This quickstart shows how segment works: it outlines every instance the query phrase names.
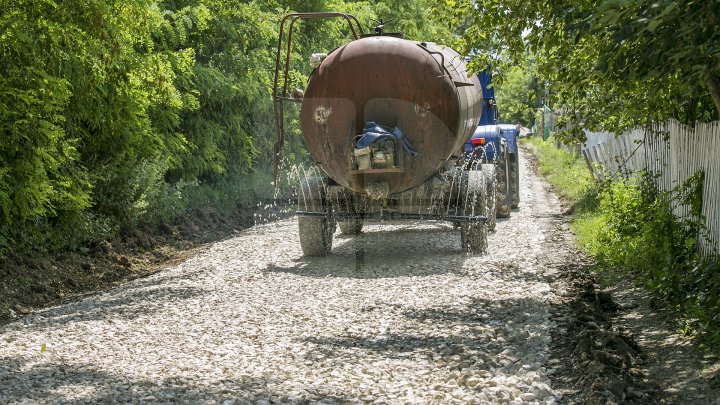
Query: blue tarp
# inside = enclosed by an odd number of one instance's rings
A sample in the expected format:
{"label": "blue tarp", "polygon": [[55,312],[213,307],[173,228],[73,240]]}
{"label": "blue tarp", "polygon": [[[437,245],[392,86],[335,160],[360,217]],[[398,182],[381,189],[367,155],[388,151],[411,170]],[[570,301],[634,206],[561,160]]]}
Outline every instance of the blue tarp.
{"label": "blue tarp", "polygon": [[368,121],[365,126],[362,133],[362,137],[357,141],[356,146],[358,148],[362,148],[367,147],[371,144],[393,138],[401,142],[402,142],[403,147],[407,153],[414,157],[419,153],[417,151],[412,145],[407,138],[405,138],[398,126],[391,130],[372,121]]}

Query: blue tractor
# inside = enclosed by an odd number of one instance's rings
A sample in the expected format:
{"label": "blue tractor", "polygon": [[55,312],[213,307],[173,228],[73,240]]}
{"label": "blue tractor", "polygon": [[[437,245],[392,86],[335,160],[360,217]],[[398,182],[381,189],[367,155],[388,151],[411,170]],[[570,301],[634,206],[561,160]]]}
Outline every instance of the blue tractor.
{"label": "blue tractor", "polygon": [[[511,211],[509,167],[510,160],[508,144],[499,125],[482,125],[477,127],[470,139],[465,145],[465,159],[471,167],[482,167],[488,173],[486,166],[493,166],[493,171],[495,188],[492,192],[495,203],[494,211],[496,217],[505,218],[510,216]],[[488,223],[489,229],[493,230],[495,223],[494,218],[490,218]]]}
{"label": "blue tractor", "polygon": [[[482,87],[483,97],[483,111],[479,125],[474,133],[465,145],[465,154],[467,161],[471,164],[491,164],[495,167],[494,174],[496,179],[495,200],[495,211],[497,217],[509,217],[512,208],[517,208],[519,201],[519,164],[517,140],[518,136],[518,125],[498,124],[498,111],[494,95],[494,88],[489,86],[493,75],[486,69],[478,75]],[[489,224],[491,229],[494,227],[494,221],[490,220]]]}

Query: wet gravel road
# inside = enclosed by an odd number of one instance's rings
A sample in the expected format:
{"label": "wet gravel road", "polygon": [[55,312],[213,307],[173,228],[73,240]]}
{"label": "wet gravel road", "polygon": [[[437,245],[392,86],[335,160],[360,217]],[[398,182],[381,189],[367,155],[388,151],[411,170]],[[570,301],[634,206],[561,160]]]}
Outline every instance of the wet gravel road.
{"label": "wet gravel road", "polygon": [[548,349],[554,324],[549,313],[556,296],[548,281],[571,256],[566,249],[568,234],[555,199],[521,160],[521,204],[509,220],[501,220],[489,239],[490,255],[470,256],[461,251],[459,232],[449,224],[429,222],[374,223],[366,225],[362,236],[348,237],[336,233],[333,254],[326,258],[302,258],[295,219],[255,226],[233,238],[214,244],[184,264],[81,301],[47,309],[0,328],[0,403],[223,403],[553,403],[561,398],[551,385]]}

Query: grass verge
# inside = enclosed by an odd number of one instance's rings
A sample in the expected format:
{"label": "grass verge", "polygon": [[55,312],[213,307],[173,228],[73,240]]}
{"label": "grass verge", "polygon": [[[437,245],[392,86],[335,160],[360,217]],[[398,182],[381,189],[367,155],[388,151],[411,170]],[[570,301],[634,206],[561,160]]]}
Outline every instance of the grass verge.
{"label": "grass verge", "polygon": [[[698,336],[704,343],[715,351],[720,351],[720,270],[716,260],[706,260],[698,254],[698,235],[705,230],[701,214],[703,174],[699,172],[670,192],[659,192],[651,175],[642,173],[630,178],[594,183],[583,159],[572,152],[556,147],[553,142],[535,138],[526,141],[534,150],[538,158],[539,170],[556,189],[559,195],[570,204],[573,215],[571,226],[580,248],[596,259],[595,272],[608,282],[619,278],[630,279],[650,290],[657,299],[673,312],[682,333]],[[673,215],[672,208],[679,205],[688,206],[690,216],[680,219]]]}

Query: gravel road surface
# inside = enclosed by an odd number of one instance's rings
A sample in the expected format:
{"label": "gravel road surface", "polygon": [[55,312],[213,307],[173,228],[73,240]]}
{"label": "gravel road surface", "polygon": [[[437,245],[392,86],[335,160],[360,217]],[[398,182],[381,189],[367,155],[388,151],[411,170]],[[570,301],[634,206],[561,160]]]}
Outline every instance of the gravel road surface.
{"label": "gravel road surface", "polygon": [[218,403],[222,404],[267,403],[553,403],[562,397],[550,386],[549,348],[553,328],[550,311],[556,293],[548,282],[568,258],[564,248],[568,232],[559,225],[560,207],[523,160],[521,164],[521,204],[509,220],[501,220],[489,239],[491,254],[471,257],[461,251],[459,234],[450,224],[429,222],[374,223],[366,225],[363,234],[352,238],[336,234],[333,254],[326,258],[302,258],[295,219],[256,226],[231,239],[214,244],[189,261],[152,276],[79,301],[38,312],[0,328],[0,403]]}

